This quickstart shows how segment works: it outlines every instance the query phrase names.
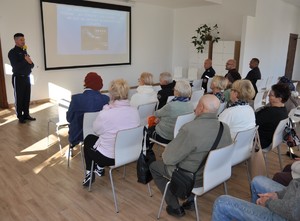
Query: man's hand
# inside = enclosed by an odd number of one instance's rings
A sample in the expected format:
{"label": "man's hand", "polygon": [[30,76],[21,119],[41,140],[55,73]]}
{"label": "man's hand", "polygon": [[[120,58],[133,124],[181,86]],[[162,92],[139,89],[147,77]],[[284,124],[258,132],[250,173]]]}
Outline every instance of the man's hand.
{"label": "man's hand", "polygon": [[273,192],[271,193],[259,194],[257,195],[261,198],[257,199],[256,204],[261,206],[265,207],[265,204],[268,199],[273,199],[271,200],[278,199],[277,193]]}
{"label": "man's hand", "polygon": [[25,60],[30,64],[32,64],[33,63],[29,55],[27,53],[25,56]]}

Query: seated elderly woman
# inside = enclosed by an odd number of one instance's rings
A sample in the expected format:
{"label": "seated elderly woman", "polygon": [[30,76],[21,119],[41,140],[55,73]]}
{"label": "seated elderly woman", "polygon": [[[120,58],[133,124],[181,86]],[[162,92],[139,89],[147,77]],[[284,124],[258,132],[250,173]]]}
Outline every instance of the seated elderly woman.
{"label": "seated elderly woman", "polygon": [[294,108],[298,107],[300,104],[299,93],[297,92],[295,87],[292,81],[287,78],[286,76],[283,76],[279,78],[278,83],[284,83],[288,85],[291,92],[291,94],[289,98],[285,103],[285,107],[286,107],[288,113]]}
{"label": "seated elderly woman", "polygon": [[220,103],[224,103],[225,101],[224,91],[226,88],[228,83],[228,79],[223,76],[217,75],[215,75],[212,80],[210,88],[212,89],[212,93],[220,100]]}
{"label": "seated elderly woman", "polygon": [[[86,167],[86,176],[83,181],[83,186],[88,186],[91,178],[93,183],[95,180],[95,173],[99,176],[104,176],[104,166],[110,166],[115,164],[114,155],[114,148],[116,135],[118,131],[136,127],[140,125],[140,119],[139,114],[136,108],[131,106],[128,99],[128,95],[129,87],[126,81],[121,79],[111,81],[109,90],[110,98],[110,104],[104,106],[102,111],[100,111],[93,125],[93,129],[96,135],[89,134],[84,141],[84,152]],[[95,170],[91,173],[91,164],[94,159],[96,165]]]}
{"label": "seated elderly woman", "polygon": [[149,129],[150,133],[149,136],[160,142],[165,143],[169,143],[174,137],[174,129],[177,117],[181,115],[192,113],[194,109],[194,107],[190,101],[189,102],[192,90],[189,82],[182,80],[176,82],[174,89],[174,98],[168,103],[159,110],[155,111],[154,115],[156,118],[155,123],[156,121],[157,125]]}
{"label": "seated elderly woman", "polygon": [[219,116],[219,120],[229,125],[231,133],[232,138],[234,139],[236,135],[239,131],[243,131],[255,127],[255,116],[253,108],[249,105],[248,101],[252,99],[255,95],[255,91],[252,84],[249,80],[236,80],[232,85],[230,95],[230,101],[227,107]]}
{"label": "seated elderly woman", "polygon": [[157,93],[154,89],[152,85],[153,85],[153,76],[151,73],[143,72],[140,76],[139,81],[139,85],[137,89],[137,93],[133,94],[133,95],[130,100],[130,105],[133,106],[137,107],[140,105],[158,101],[157,98]]}
{"label": "seated elderly woman", "polygon": [[256,123],[259,127],[258,130],[261,144],[262,148],[267,148],[272,142],[272,138],[276,128],[280,121],[288,117],[288,113],[285,107],[285,103],[289,98],[291,93],[288,84],[276,84],[271,87],[271,91],[269,93],[269,105],[266,106],[260,109],[256,112]]}

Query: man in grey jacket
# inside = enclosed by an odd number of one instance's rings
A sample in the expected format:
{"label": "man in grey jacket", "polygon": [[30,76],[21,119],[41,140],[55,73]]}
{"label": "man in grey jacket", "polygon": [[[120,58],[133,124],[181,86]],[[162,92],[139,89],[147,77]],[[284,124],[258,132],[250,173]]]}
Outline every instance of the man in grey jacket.
{"label": "man in grey jacket", "polygon": [[251,185],[252,203],[231,196],[225,195],[218,197],[215,202],[212,217],[212,221],[249,220],[253,220],[257,221],[264,220],[270,220],[282,221],[287,220],[294,221],[298,221],[300,217],[300,178],[292,180],[288,186],[286,187],[264,176],[257,176],[252,181]]}
{"label": "man in grey jacket", "polygon": [[[208,154],[217,136],[220,124],[216,115],[220,104],[219,99],[213,95],[204,95],[200,100],[195,111],[196,117],[193,121],[186,124],[180,129],[176,137],[168,144],[163,153],[162,156],[163,161],[155,161],[149,166],[155,183],[161,192],[164,193],[165,186],[171,176],[174,169],[178,166],[184,169],[195,173],[199,166]],[[175,196],[168,190],[166,194],[165,200],[167,204],[167,208],[166,209],[169,215],[180,217],[185,215],[185,212],[183,208],[179,203],[177,197]],[[224,123],[224,130],[217,148],[224,147],[232,143],[229,127]],[[196,186],[202,186],[202,180],[203,168],[199,170],[196,176]]]}

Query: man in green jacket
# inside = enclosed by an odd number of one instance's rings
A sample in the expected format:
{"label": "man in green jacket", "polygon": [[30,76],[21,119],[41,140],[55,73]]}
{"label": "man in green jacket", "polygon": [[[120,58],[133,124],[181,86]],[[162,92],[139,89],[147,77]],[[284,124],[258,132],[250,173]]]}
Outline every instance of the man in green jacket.
{"label": "man in green jacket", "polygon": [[[204,95],[200,100],[195,111],[196,117],[193,121],[186,124],[180,129],[178,135],[168,144],[163,153],[162,156],[163,161],[155,161],[149,166],[155,183],[161,192],[163,193],[167,182],[171,176],[174,169],[178,166],[184,169],[195,173],[199,166],[208,154],[217,136],[220,125],[217,117],[217,113],[220,103],[218,98],[213,95]],[[180,206],[178,199],[168,189],[165,199],[167,206],[167,211],[169,215],[180,217],[185,215],[185,212],[182,206]],[[232,143],[229,127],[224,123],[224,130],[217,148],[224,147]],[[198,171],[196,178],[196,186],[202,186],[202,180],[203,168]]]}

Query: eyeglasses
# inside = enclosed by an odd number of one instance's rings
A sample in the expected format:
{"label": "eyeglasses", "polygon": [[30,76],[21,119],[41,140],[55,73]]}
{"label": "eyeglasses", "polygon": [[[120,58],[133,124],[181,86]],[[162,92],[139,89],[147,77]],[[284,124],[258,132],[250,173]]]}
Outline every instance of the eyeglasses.
{"label": "eyeglasses", "polygon": [[226,63],[226,65],[234,65],[231,63]]}

